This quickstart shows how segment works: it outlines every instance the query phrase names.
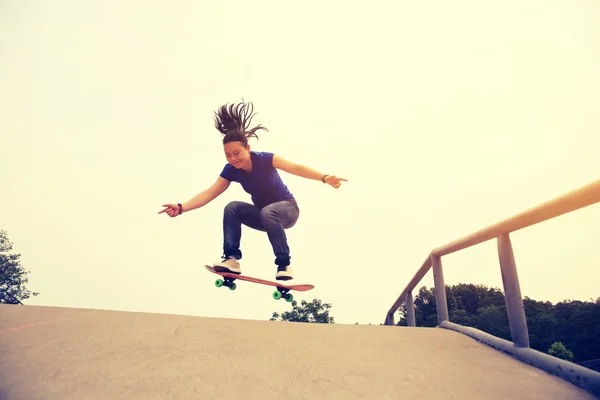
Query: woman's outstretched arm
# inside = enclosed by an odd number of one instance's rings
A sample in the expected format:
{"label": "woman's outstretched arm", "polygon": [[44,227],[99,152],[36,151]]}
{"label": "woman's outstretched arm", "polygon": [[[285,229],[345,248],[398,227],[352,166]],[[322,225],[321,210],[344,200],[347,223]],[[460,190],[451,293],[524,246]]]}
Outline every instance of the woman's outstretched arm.
{"label": "woman's outstretched arm", "polygon": [[324,174],[310,167],[289,161],[277,155],[273,155],[273,166],[278,169],[280,169],[291,174],[309,179],[317,180],[321,180],[337,189],[341,186],[341,182],[343,181],[347,182],[347,179],[338,177],[334,175],[330,175]]}
{"label": "woman's outstretched arm", "polygon": [[179,215],[180,210],[181,213],[190,211],[204,206],[223,193],[230,185],[231,182],[219,176],[215,183],[207,189],[199,193],[191,199],[181,205],[181,210],[179,204],[163,204],[164,209],[158,212],[158,214],[165,212],[171,217]]}

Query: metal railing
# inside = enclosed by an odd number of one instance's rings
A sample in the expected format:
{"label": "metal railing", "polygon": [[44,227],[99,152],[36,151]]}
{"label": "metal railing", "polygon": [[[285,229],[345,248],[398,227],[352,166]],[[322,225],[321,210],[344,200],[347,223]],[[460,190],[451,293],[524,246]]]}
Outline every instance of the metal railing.
{"label": "metal railing", "polygon": [[[417,272],[388,311],[385,320],[385,325],[394,325],[394,314],[402,304],[406,304],[408,327],[415,327],[415,312],[412,292],[429,270],[433,269],[434,284],[438,323],[438,327],[461,332],[520,359],[565,379],[595,394],[600,396],[600,374],[584,367],[557,358],[530,348],[528,330],[515,260],[510,237],[510,233],[600,202],[600,179],[596,181],[502,221],[462,238],[435,249],[429,254]],[[497,239],[499,261],[504,289],[507,312],[513,342],[507,341],[474,328],[463,326],[449,321],[447,302],[441,257],[482,243],[492,239]]]}

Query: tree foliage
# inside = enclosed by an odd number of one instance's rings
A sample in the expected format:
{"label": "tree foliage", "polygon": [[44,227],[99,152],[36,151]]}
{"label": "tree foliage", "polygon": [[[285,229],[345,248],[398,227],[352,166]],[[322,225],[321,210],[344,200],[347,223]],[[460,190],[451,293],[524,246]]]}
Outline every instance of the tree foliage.
{"label": "tree foliage", "polygon": [[6,231],[0,229],[0,304],[22,304],[22,301],[28,299],[31,295],[36,296],[40,293],[30,291],[25,287],[28,281],[27,274],[31,271],[25,271],[20,264],[20,254],[9,254],[8,252],[13,249],[13,244],[9,239]]}
{"label": "tree foliage", "polygon": [[554,342],[547,353],[551,355],[565,360],[571,361],[575,358],[574,357],[573,353],[565,347],[562,343],[563,342]]}
{"label": "tree foliage", "polygon": [[[551,354],[556,354],[576,362],[600,358],[600,298],[588,302],[567,300],[555,304],[545,301],[538,301],[525,297],[523,301],[525,310],[531,348]],[[489,288],[483,285],[460,284],[446,287],[449,317],[450,321],[465,326],[473,327],[506,340],[512,340],[503,291],[496,288]],[[435,327],[437,323],[435,288],[421,287],[414,300],[416,325],[423,327]],[[404,305],[399,309],[400,319],[397,325],[407,326],[407,313]]]}
{"label": "tree foliage", "polygon": [[308,323],[334,323],[334,317],[330,316],[331,304],[327,303],[323,303],[320,299],[313,299],[310,303],[304,300],[302,300],[299,307],[297,300],[292,301],[293,310],[284,312],[281,314],[274,312],[270,320],[275,321],[301,322]]}

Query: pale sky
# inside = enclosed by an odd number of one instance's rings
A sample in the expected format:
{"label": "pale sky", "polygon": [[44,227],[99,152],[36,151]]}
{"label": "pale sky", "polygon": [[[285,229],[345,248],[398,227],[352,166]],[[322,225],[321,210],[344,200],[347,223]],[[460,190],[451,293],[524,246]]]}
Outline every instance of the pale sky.
{"label": "pale sky", "polygon": [[[0,229],[6,230],[29,274],[28,288],[42,293],[25,304],[138,311],[264,320],[292,305],[271,299],[272,288],[240,281],[237,291],[214,287],[215,276],[202,268],[219,260],[222,252],[222,208],[230,201],[251,199],[237,184],[207,206],[174,219],[157,213],[165,203],[184,202],[213,183],[226,163],[219,133],[213,126],[213,111],[225,102],[252,101],[258,114],[253,121],[270,128],[251,149],[274,152],[289,160],[350,180],[339,189],[280,172],[302,208],[299,221],[288,233],[296,283],[313,283],[314,291],[294,294],[298,300],[318,298],[331,304],[336,323],[378,324],[432,249],[600,178],[600,3],[594,1],[426,2],[373,1],[360,3],[311,1],[299,3],[272,1],[157,2],[5,1],[0,2],[0,165],[3,172]],[[599,204],[512,234],[522,294],[541,301],[600,298],[597,245],[600,232]],[[503,288],[494,240],[442,258],[446,284],[471,283]],[[243,273],[272,280],[275,274],[274,257],[266,234],[242,228]],[[418,286],[433,287],[431,271]]]}

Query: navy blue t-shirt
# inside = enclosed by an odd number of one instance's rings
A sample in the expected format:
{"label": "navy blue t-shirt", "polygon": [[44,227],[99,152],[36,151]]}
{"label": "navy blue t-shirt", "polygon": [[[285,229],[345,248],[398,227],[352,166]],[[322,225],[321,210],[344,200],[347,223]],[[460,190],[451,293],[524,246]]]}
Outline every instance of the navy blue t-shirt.
{"label": "navy blue t-shirt", "polygon": [[252,162],[252,171],[248,172],[242,169],[238,169],[227,163],[221,172],[220,176],[230,181],[239,182],[245,191],[251,195],[252,200],[255,205],[261,208],[278,201],[294,199],[292,194],[282,180],[277,170],[273,165],[273,153],[251,151],[250,154]]}

